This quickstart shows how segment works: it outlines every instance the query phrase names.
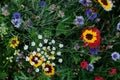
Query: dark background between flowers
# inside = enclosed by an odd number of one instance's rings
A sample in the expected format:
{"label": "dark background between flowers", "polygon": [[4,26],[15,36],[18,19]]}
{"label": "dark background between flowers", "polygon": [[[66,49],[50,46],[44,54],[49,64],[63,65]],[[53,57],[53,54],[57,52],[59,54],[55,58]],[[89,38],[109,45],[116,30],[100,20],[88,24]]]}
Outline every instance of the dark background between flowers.
{"label": "dark background between flowers", "polygon": [[[97,8],[98,12],[98,18],[100,18],[100,22],[92,21],[87,21],[87,18],[85,14],[85,10],[88,9],[80,4],[77,0],[46,0],[46,4],[45,7],[39,7],[38,3],[39,4],[40,0],[19,0],[16,4],[16,0],[1,0],[0,3],[0,7],[4,6],[4,4],[8,4],[9,6],[8,11],[9,9],[10,15],[6,17],[4,16],[0,13],[0,24],[4,22],[6,27],[8,27],[7,34],[2,38],[0,38],[0,68],[0,79],[3,80],[33,80],[85,80],[93,80],[95,76],[99,75],[103,76],[106,80],[120,80],[120,71],[119,73],[120,62],[114,62],[111,58],[111,53],[115,51],[120,52],[120,45],[119,40],[120,42],[120,37],[118,37],[114,39],[115,36],[118,31],[116,31],[116,26],[120,19],[118,16],[120,15],[120,4],[119,6],[120,1],[116,0],[115,6],[116,4],[116,6],[112,11],[108,12],[104,11],[102,7],[97,3],[93,2],[93,7]],[[15,57],[12,63],[8,62],[6,59],[7,56],[11,56],[15,50],[8,47],[9,45],[8,43],[13,34],[18,36],[20,41],[20,44],[18,48],[23,48],[24,43],[28,43],[33,40],[37,33],[43,34],[44,35],[49,38],[54,38],[56,41],[61,42],[64,44],[64,48],[62,52],[63,63],[61,64],[57,64],[59,65],[55,66],[60,68],[56,68],[58,72],[54,76],[50,77],[46,77],[39,73],[31,72],[32,73],[27,73],[27,68],[32,66],[23,63],[25,62],[23,61],[22,60],[24,67],[19,67],[19,63],[15,62]],[[81,33],[82,29],[86,28],[93,25],[101,31],[101,40],[100,49],[98,55],[102,57],[99,61],[97,61],[94,65],[95,68],[93,72],[90,72],[86,70],[84,70],[80,67],[80,63],[83,59],[84,60],[90,61],[90,56],[86,54],[89,54],[89,48],[84,48],[82,44],[82,40],[80,38]],[[11,20],[13,12],[20,12],[23,20],[28,20],[28,17],[32,22],[33,27],[26,27],[23,23],[20,28],[16,28],[11,24]],[[61,6],[60,10],[62,10],[65,14],[66,15],[62,18],[58,17],[57,18],[58,10],[54,10],[56,11],[50,14],[49,15],[48,7],[52,4],[53,4]],[[85,20],[85,22],[84,26],[76,27],[73,23],[74,18],[75,20],[75,16],[79,16],[80,15],[84,16]],[[116,75],[112,75],[112,76],[108,74],[110,69],[110,68],[114,67],[118,69],[118,73]],[[74,45],[77,43],[81,44],[80,45],[80,49],[76,51],[75,49],[74,51]],[[109,45],[113,45],[113,49],[107,49],[105,48]],[[40,15],[40,19],[36,19],[35,17],[37,16]],[[25,7],[23,10],[20,5],[24,5]]]}

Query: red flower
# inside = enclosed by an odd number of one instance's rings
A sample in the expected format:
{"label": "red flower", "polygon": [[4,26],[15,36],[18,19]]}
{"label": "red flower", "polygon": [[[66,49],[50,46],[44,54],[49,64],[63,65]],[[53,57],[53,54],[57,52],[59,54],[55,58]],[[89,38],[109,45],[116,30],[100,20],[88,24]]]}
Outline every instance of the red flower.
{"label": "red flower", "polygon": [[85,47],[88,46],[91,48],[92,48],[96,47],[100,45],[100,31],[98,29],[94,28],[87,28],[83,30],[82,31],[82,35],[80,36],[84,41],[84,45]]}
{"label": "red flower", "polygon": [[111,74],[112,75],[117,73],[117,69],[116,68],[112,68],[109,72],[109,74]]}
{"label": "red flower", "polygon": [[104,80],[103,77],[100,76],[96,76],[94,80]]}
{"label": "red flower", "polygon": [[86,61],[82,61],[80,64],[80,66],[83,68],[81,69],[86,69],[88,66],[88,62]]}

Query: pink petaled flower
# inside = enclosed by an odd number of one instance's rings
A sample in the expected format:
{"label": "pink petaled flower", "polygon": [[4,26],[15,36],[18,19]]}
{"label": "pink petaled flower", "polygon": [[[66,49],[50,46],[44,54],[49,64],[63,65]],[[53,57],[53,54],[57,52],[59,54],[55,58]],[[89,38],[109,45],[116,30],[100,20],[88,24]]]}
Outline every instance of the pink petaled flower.
{"label": "pink petaled flower", "polygon": [[109,72],[109,74],[113,75],[116,74],[117,74],[117,69],[116,68],[112,68]]}
{"label": "pink petaled flower", "polygon": [[88,62],[86,61],[82,61],[80,64],[80,66],[83,68],[81,69],[86,69],[88,66]]}
{"label": "pink petaled flower", "polygon": [[99,76],[97,76],[93,79],[96,80],[104,80],[103,77]]}

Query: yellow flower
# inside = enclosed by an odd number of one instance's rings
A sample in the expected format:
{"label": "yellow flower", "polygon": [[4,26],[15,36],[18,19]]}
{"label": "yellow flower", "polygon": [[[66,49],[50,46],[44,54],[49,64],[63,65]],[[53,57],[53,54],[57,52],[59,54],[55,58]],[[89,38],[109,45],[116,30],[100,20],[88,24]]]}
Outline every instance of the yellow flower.
{"label": "yellow flower", "polygon": [[54,75],[55,74],[55,70],[53,66],[51,66],[53,65],[49,63],[45,63],[44,67],[43,65],[44,74],[48,76]]}
{"label": "yellow flower", "polygon": [[41,57],[40,53],[35,53],[37,54],[30,54],[29,59],[29,63],[35,67],[36,67],[40,66],[43,62],[44,59]]}
{"label": "yellow flower", "polygon": [[93,43],[98,39],[96,37],[97,33],[92,31],[93,30],[85,30],[85,32],[83,34],[83,40],[84,40],[89,43]]}
{"label": "yellow flower", "polygon": [[18,47],[19,41],[17,37],[15,37],[11,39],[10,42],[10,47],[15,48],[17,45]]}
{"label": "yellow flower", "polygon": [[106,11],[108,11],[112,10],[113,4],[111,0],[97,0]]}

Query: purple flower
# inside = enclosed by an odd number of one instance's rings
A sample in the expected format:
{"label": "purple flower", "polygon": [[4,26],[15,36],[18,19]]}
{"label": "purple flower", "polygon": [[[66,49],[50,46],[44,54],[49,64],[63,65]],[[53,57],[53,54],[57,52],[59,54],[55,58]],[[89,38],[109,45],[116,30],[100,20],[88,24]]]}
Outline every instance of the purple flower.
{"label": "purple flower", "polygon": [[94,69],[94,65],[93,64],[89,64],[87,68],[85,68],[89,71],[93,71]]}
{"label": "purple flower", "polygon": [[91,0],[79,0],[79,4],[80,3],[84,6],[89,6],[89,5],[91,2]]}
{"label": "purple flower", "polygon": [[12,19],[11,22],[14,26],[14,27],[19,28],[21,24],[21,19]]}
{"label": "purple flower", "polygon": [[117,30],[120,31],[120,21],[117,25]]}
{"label": "purple flower", "polygon": [[39,6],[42,7],[43,7],[47,4],[46,3],[45,1],[41,1],[40,3],[39,1]]}
{"label": "purple flower", "polygon": [[77,25],[84,25],[84,20],[83,16],[77,16],[75,20],[74,19],[74,24]]}
{"label": "purple flower", "polygon": [[117,52],[113,52],[111,55],[113,60],[116,61],[118,59],[120,59],[120,54]]}
{"label": "purple flower", "polygon": [[98,17],[97,16],[96,10],[88,9],[86,12],[86,14],[89,20],[93,20]]}
{"label": "purple flower", "polygon": [[91,48],[90,50],[90,54],[94,55],[98,54],[98,47],[94,47],[96,48]]}
{"label": "purple flower", "polygon": [[16,19],[20,19],[21,18],[21,14],[17,12],[16,11],[13,15],[13,18]]}

